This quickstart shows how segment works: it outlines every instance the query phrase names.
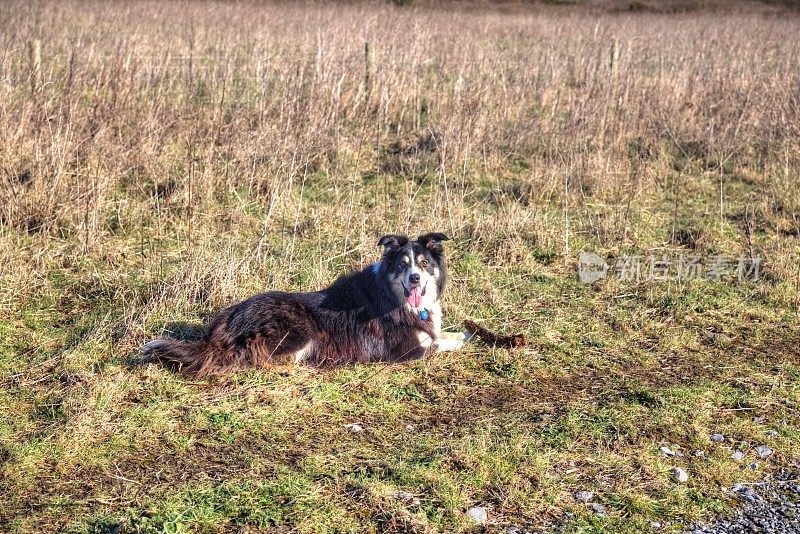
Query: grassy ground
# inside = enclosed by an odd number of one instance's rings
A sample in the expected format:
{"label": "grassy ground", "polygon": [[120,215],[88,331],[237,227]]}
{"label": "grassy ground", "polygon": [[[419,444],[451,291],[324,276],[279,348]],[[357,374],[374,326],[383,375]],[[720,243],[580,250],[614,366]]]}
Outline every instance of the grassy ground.
{"label": "grassy ground", "polygon": [[[667,520],[667,532],[726,511],[732,504],[723,489],[800,461],[800,328],[796,327],[800,297],[799,74],[783,67],[796,63],[798,19],[790,15],[588,15],[569,10],[451,13],[374,4],[300,7],[217,3],[37,3],[2,6],[0,236],[0,530],[15,532],[472,532],[502,532],[510,525],[570,532],[640,532]],[[447,328],[470,316],[501,332],[525,334],[530,345],[514,352],[479,345],[408,365],[351,367],[334,371],[253,371],[210,382],[189,382],[157,366],[133,366],[140,344],[167,331],[185,332],[225,305],[265,289],[312,290],[377,259],[380,234],[435,230],[448,233],[451,280],[444,307]],[[574,270],[581,249],[612,257],[627,253],[762,255],[762,278],[757,282],[719,281],[579,284]],[[573,498],[575,490],[593,491],[609,513],[599,517]],[[478,528],[464,513],[476,504],[488,508],[489,524]],[[673,466],[690,474],[685,485],[670,481]],[[763,461],[752,450],[763,443],[776,452]],[[669,459],[658,450],[664,444],[685,455]],[[743,463],[729,457],[738,448],[747,454]]]}

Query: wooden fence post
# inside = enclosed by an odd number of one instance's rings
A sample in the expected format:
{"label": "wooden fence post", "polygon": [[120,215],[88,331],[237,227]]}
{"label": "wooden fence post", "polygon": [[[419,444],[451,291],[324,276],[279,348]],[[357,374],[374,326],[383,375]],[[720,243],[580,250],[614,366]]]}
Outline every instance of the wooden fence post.
{"label": "wooden fence post", "polygon": [[39,82],[41,67],[41,55],[42,45],[41,40],[35,39],[29,42],[29,49],[31,68],[31,86],[32,92],[36,92]]}

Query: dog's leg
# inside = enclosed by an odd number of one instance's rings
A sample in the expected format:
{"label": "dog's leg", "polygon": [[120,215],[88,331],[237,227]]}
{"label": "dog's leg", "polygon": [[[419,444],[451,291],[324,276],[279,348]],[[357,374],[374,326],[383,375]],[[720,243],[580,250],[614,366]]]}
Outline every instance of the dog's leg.
{"label": "dog's leg", "polygon": [[467,332],[461,333],[456,333],[442,332],[436,341],[435,344],[437,352],[454,351],[461,349],[466,341],[468,341],[473,335]]}

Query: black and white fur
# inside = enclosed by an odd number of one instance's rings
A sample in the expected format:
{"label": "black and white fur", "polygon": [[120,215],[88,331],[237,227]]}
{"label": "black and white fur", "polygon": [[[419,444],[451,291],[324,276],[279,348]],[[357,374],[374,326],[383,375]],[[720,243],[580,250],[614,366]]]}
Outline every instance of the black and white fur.
{"label": "black and white fur", "polygon": [[237,369],[270,367],[300,364],[321,367],[358,363],[407,361],[421,358],[432,351],[459,350],[470,334],[442,332],[441,298],[446,286],[446,262],[442,242],[448,239],[443,233],[427,233],[412,241],[405,235],[388,235],[381,237],[378,243],[384,250],[382,259],[367,268],[339,278],[328,289],[305,293],[269,292],[257,295],[223,310],[212,319],[201,341],[187,341],[165,338],[148,342],[143,349],[146,360],[160,360],[174,365],[181,373],[198,378],[226,373]]}

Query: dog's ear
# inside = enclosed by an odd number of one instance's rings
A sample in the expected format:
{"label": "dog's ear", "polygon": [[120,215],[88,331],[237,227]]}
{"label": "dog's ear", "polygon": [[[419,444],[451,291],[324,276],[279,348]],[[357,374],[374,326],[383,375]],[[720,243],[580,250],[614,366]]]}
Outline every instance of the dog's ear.
{"label": "dog's ear", "polygon": [[378,242],[378,246],[384,247],[384,253],[396,250],[408,243],[408,238],[403,235],[399,235],[391,234],[389,235],[385,235],[380,238]]}
{"label": "dog's ear", "polygon": [[450,240],[444,233],[435,232],[424,234],[419,236],[417,240],[420,244],[428,249],[432,252],[438,253],[442,253],[444,249],[443,248],[442,241]]}

